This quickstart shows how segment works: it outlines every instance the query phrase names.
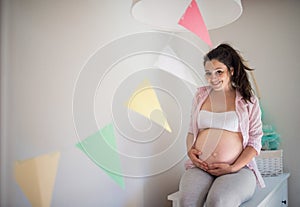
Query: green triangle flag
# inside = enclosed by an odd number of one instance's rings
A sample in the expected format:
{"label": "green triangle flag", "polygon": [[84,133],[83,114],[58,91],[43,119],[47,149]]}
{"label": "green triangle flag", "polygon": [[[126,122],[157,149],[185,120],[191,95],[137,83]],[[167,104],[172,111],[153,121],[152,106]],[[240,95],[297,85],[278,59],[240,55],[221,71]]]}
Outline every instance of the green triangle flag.
{"label": "green triangle flag", "polygon": [[93,162],[107,173],[118,185],[124,189],[125,187],[123,176],[121,176],[121,164],[119,156],[116,149],[116,138],[115,140],[113,125],[109,124],[84,140],[75,145],[86,154]]}

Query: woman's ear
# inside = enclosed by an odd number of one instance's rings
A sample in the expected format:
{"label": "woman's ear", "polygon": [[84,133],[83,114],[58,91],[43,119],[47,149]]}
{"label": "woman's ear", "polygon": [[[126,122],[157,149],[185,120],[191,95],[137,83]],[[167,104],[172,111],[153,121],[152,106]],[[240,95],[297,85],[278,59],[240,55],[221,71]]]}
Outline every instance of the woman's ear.
{"label": "woman's ear", "polygon": [[230,67],[230,73],[232,77],[234,73],[234,68],[232,67]]}

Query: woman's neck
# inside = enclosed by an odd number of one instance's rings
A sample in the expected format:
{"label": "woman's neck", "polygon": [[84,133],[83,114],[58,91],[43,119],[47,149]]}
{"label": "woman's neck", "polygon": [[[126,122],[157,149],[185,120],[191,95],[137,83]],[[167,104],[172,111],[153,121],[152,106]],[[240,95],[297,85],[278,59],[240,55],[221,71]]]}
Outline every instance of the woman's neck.
{"label": "woman's neck", "polygon": [[213,90],[211,91],[211,95],[224,97],[230,97],[234,95],[235,96],[236,91],[237,90],[232,87],[227,87],[229,88],[226,88],[222,90]]}

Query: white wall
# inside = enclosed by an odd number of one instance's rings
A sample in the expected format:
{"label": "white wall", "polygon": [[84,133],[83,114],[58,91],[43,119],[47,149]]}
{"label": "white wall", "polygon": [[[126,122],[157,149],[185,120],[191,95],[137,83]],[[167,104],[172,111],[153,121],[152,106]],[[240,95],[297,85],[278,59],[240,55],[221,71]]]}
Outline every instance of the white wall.
{"label": "white wall", "polygon": [[[149,28],[134,21],[129,14],[131,0],[65,1],[10,0],[2,1],[1,20],[1,206],[31,206],[13,178],[13,165],[16,160],[21,160],[56,151],[62,152],[53,195],[52,206],[167,206],[171,204],[166,200],[166,195],[177,189],[179,178],[183,170],[182,162],[158,175],[141,178],[125,177],[125,191],[121,188],[79,150],[74,146],[78,139],[73,125],[72,102],[74,86],[81,70],[90,57],[100,48],[111,41],[127,35],[149,30]],[[240,19],[232,24],[210,32],[214,45],[224,41],[229,42],[240,49],[256,70],[255,74],[261,90],[263,107],[268,121],[276,126],[278,132],[282,135],[284,154],[284,168],[292,175],[289,181],[290,206],[296,206],[300,201],[298,196],[300,184],[298,179],[300,166],[295,158],[299,144],[297,129],[299,121],[297,78],[300,74],[296,62],[299,58],[298,47],[300,6],[298,1],[264,0],[243,1],[244,11]],[[120,84],[131,89],[145,76],[163,87],[167,87],[166,81],[175,81],[170,85],[180,94],[182,83],[164,73],[159,73],[160,77],[150,75],[148,70],[124,79]],[[186,105],[182,110],[183,120],[188,114],[190,94],[182,93],[179,102]],[[173,125],[177,126],[175,121],[179,114],[169,115],[176,106],[169,103],[170,108],[165,107]],[[110,120],[106,116],[99,120],[101,127]],[[197,57],[188,53],[191,62],[198,63]],[[181,131],[174,131],[179,135],[183,134],[187,125],[183,124]],[[162,137],[170,140],[173,134],[164,133]],[[111,94],[103,92],[103,98],[112,98]],[[159,94],[162,100],[170,100],[163,94]],[[82,128],[90,133],[88,124]],[[103,73],[107,68],[100,68],[98,72]],[[97,96],[99,104],[104,103]],[[122,136],[118,134],[118,139],[122,140]],[[121,69],[121,64],[114,69]],[[162,144],[169,143],[164,140]]]}
{"label": "white wall", "polygon": [[225,27],[210,32],[211,37],[215,45],[224,41],[231,43],[239,49],[249,61],[250,65],[256,69],[255,74],[261,93],[261,103],[265,111],[266,121],[275,126],[282,139],[282,147],[284,150],[284,171],[290,172],[291,176],[289,180],[289,206],[298,206],[300,202],[299,194],[300,192],[300,175],[299,148],[300,144],[299,133],[300,113],[298,107],[300,103],[299,96],[299,89],[298,79],[300,75],[298,60],[300,59],[299,46],[300,26],[299,22],[300,16],[300,1],[292,0],[285,1],[275,0],[253,0],[249,1],[243,0],[244,10],[242,16],[234,23]]}
{"label": "white wall", "polygon": [[[187,127],[187,122],[192,94],[189,88],[183,81],[166,73],[153,70],[141,70],[145,67],[150,67],[148,63],[156,59],[146,55],[134,62],[135,57],[129,58],[115,65],[98,87],[90,88],[90,84],[99,84],[101,76],[109,69],[110,64],[114,64],[118,61],[109,62],[110,58],[121,52],[127,56],[126,49],[139,48],[141,43],[146,48],[160,50],[168,43],[178,45],[183,42],[174,39],[157,37],[152,40],[146,38],[146,42],[132,40],[128,42],[118,41],[125,36],[150,29],[133,20],[129,13],[132,0],[72,1],[7,0],[2,2],[1,19],[1,180],[1,206],[30,206],[29,202],[15,181],[13,174],[14,163],[19,160],[24,160],[57,151],[61,153],[53,194],[52,206],[168,206],[167,195],[177,190],[180,176],[183,170],[183,160],[185,153],[185,138]],[[77,107],[78,102],[73,100],[75,95],[83,105],[83,112],[92,112],[95,106],[97,123],[100,129],[112,121],[110,110],[117,115],[124,115],[113,121],[119,122],[120,131],[115,131],[119,150],[129,156],[150,157],[145,163],[142,158],[129,162],[123,157],[121,158],[125,184],[125,190],[117,185],[110,177],[74,146],[77,142],[96,132],[94,125],[86,114],[82,112],[80,122],[75,118],[74,122],[81,125],[74,126],[72,106]],[[157,94],[173,131],[169,133],[154,125],[143,138],[156,138],[151,143],[148,139],[147,144],[132,142],[121,135],[122,131],[126,136],[141,135],[130,124],[128,118],[135,118],[134,124],[150,124],[143,117],[128,117],[124,104],[144,78],[151,80],[152,84],[162,89]],[[95,70],[90,73],[84,85],[77,90],[82,92],[78,98],[76,88],[86,70],[90,66]],[[112,47],[99,57],[95,59],[106,45],[112,41],[117,44],[116,48]],[[194,55],[184,54],[192,63],[199,61],[197,53],[193,52]],[[96,88],[95,102],[89,99],[85,101],[86,95],[94,95]],[[116,108],[110,109],[111,103],[116,104]],[[174,147],[171,151],[167,151],[172,143]],[[126,76],[125,71],[133,74]],[[184,45],[179,49],[184,52]],[[99,82],[92,82],[97,77]],[[80,138],[76,135],[80,130]],[[172,99],[173,94],[178,100]],[[138,172],[132,172],[133,168]]]}

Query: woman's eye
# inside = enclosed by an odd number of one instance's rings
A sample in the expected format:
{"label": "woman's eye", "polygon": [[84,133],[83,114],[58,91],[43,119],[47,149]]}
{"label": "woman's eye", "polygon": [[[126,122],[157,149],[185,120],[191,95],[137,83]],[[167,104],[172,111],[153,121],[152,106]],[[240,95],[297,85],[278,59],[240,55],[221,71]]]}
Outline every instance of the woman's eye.
{"label": "woman's eye", "polygon": [[223,73],[223,71],[219,70],[221,71],[217,71],[215,72],[219,75],[222,75]]}
{"label": "woman's eye", "polygon": [[211,76],[211,72],[207,72],[206,71],[205,76]]}

